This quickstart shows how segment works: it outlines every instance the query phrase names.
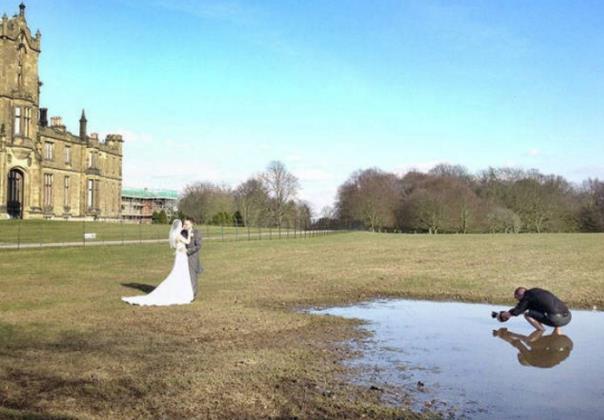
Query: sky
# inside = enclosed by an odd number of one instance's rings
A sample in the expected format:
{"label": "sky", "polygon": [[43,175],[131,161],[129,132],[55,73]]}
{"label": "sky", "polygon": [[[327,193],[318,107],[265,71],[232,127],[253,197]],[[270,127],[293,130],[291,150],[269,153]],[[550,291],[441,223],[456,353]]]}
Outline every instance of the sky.
{"label": "sky", "polygon": [[[125,135],[124,186],[179,189],[200,180],[234,185],[263,170],[271,160],[281,160],[301,181],[300,199],[308,201],[316,212],[333,203],[338,186],[356,170],[372,167],[402,173],[412,169],[426,170],[441,162],[464,165],[472,172],[490,167],[509,166],[558,174],[578,183],[589,177],[604,178],[604,25],[604,2],[576,0],[476,0],[472,1],[400,0],[245,0],[109,0],[89,2],[66,0],[28,0],[26,14],[31,29],[42,31],[41,78],[43,82],[41,105],[49,108],[49,114],[62,116],[69,130],[77,133],[80,113],[85,107],[90,131]],[[18,0],[0,0],[0,12],[17,13]]]}

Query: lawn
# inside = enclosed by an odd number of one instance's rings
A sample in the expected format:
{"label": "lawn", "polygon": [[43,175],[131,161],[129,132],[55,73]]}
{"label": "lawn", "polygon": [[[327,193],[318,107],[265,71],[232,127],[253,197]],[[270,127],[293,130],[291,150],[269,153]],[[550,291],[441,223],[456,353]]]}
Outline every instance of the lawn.
{"label": "lawn", "polygon": [[0,416],[92,417],[101,418],[164,417],[168,418],[249,416],[352,417],[416,416],[402,407],[391,407],[381,402],[379,392],[351,385],[342,361],[351,355],[345,341],[361,335],[354,321],[304,314],[300,308],[346,303],[387,296],[512,303],[511,294],[516,285],[541,286],[553,290],[574,307],[604,307],[604,234],[506,235],[459,235],[439,236],[350,233],[291,241],[209,242],[203,248],[204,268],[199,299],[190,306],[160,308],[135,308],[122,303],[118,297],[141,293],[136,289],[157,284],[171,268],[172,255],[165,245],[0,251]]}

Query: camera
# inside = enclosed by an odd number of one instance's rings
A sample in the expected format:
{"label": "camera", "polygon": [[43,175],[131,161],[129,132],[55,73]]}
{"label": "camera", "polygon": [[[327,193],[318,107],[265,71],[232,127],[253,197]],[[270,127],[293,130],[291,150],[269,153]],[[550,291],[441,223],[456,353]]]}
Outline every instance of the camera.
{"label": "camera", "polygon": [[494,319],[498,320],[499,322],[503,322],[505,321],[501,318],[503,311],[498,312],[492,311],[491,313],[491,317]]}

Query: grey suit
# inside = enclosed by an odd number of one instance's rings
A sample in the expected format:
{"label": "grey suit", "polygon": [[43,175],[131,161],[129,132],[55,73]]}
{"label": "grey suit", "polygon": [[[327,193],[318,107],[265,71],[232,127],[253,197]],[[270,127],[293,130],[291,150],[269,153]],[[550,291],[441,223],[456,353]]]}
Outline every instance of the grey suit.
{"label": "grey suit", "polygon": [[190,242],[187,246],[188,263],[190,272],[191,282],[194,294],[194,297],[196,297],[198,292],[198,279],[199,275],[203,272],[203,268],[200,262],[200,252],[202,244],[202,237],[200,233],[197,229],[193,229],[192,233],[192,237]]}

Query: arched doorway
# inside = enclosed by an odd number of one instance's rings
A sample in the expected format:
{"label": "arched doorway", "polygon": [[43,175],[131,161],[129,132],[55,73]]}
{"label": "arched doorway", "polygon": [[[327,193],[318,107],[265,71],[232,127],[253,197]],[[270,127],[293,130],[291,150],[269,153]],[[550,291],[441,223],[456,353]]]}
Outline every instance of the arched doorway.
{"label": "arched doorway", "polygon": [[7,214],[12,218],[22,218],[23,214],[23,201],[24,179],[24,173],[17,169],[12,169],[8,175]]}

